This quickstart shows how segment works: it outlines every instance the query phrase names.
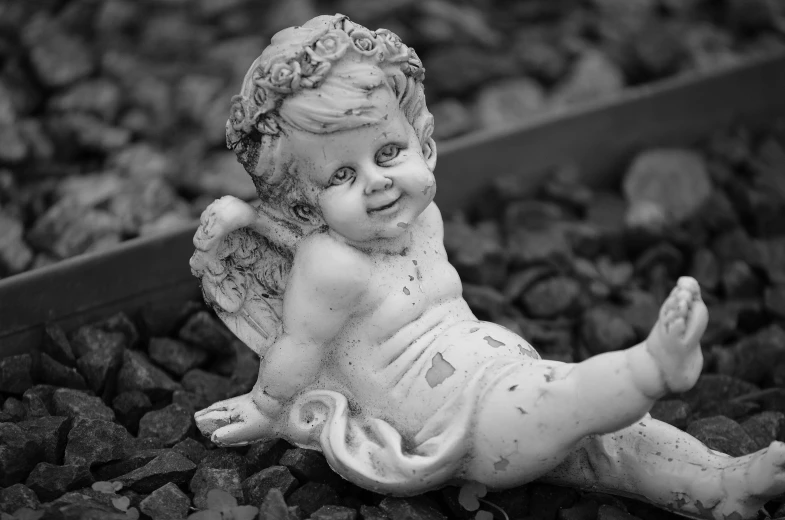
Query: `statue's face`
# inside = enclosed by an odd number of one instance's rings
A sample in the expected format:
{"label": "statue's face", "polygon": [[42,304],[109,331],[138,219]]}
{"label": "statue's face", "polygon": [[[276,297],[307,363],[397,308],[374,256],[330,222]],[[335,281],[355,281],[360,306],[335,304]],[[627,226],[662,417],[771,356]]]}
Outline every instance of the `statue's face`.
{"label": "statue's face", "polygon": [[353,129],[326,134],[314,134],[301,131],[291,132],[284,145],[288,148],[285,152],[297,158],[297,170],[307,184],[315,189],[315,199],[327,226],[351,242],[361,243],[375,240],[397,238],[414,221],[433,199],[435,192],[435,180],[432,172],[435,160],[424,157],[420,142],[392,95],[386,89],[379,89],[370,94],[370,99],[384,115],[375,123]]}

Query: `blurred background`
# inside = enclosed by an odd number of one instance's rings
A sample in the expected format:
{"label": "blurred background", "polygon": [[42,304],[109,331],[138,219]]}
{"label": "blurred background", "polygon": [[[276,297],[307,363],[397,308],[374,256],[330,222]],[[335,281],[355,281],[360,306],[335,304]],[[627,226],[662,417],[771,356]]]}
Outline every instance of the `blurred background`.
{"label": "blurred background", "polygon": [[417,50],[425,65],[428,105],[435,118],[438,144],[472,133],[519,124],[529,118],[620,94],[624,89],[667,78],[723,68],[785,50],[785,1],[781,0],[95,0],[0,0],[0,277],[6,277],[87,252],[106,250],[125,240],[170,230],[193,222],[213,199],[229,193],[248,200],[254,197],[253,184],[225,146],[224,128],[231,96],[238,92],[245,72],[275,32],[322,14],[342,13],[371,29],[388,28]]}

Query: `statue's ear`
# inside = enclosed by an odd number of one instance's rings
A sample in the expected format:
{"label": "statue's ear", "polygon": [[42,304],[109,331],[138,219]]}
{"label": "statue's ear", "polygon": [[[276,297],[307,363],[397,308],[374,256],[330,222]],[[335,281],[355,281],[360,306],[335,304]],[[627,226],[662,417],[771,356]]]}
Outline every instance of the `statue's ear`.
{"label": "statue's ear", "polygon": [[429,137],[423,145],[422,150],[423,156],[429,169],[433,172],[435,169],[437,157],[436,143],[432,137]]}

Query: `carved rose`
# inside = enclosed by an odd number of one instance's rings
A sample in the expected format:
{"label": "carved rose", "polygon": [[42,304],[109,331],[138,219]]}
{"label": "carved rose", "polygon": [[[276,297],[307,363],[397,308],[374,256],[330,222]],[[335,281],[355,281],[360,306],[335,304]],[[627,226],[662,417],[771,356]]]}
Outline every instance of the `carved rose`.
{"label": "carved rose", "polygon": [[317,61],[336,61],[343,57],[350,44],[349,38],[343,31],[330,31],[314,44],[313,48],[306,49],[312,60]]}
{"label": "carved rose", "polygon": [[358,29],[352,32],[351,37],[353,43],[356,50],[360,53],[367,56],[372,56],[378,53],[380,50],[374,35],[369,31],[362,29]]}
{"label": "carved rose", "polygon": [[376,31],[377,36],[383,43],[386,50],[386,61],[393,62],[397,62],[408,61],[409,57],[408,48],[396,34],[386,29],[380,29]]}
{"label": "carved rose", "polygon": [[268,82],[270,88],[281,93],[289,93],[298,87],[300,80],[301,71],[299,62],[294,60],[285,63],[281,62],[273,64],[270,70]]}
{"label": "carved rose", "polygon": [[244,134],[250,132],[253,126],[249,112],[249,108],[247,105],[246,99],[239,95],[232,98],[232,104],[230,110],[230,124],[235,131]]}
{"label": "carved rose", "polygon": [[421,79],[424,75],[424,69],[421,61],[414,50],[415,49],[409,48],[408,51],[409,55],[407,63],[403,66],[403,70],[406,74],[411,76],[417,79]]}

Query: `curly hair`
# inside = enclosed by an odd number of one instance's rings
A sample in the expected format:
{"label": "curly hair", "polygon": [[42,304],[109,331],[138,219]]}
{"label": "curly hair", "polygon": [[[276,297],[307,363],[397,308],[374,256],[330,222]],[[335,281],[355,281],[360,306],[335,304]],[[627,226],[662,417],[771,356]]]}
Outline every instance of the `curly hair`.
{"label": "curly hair", "polygon": [[306,199],[295,174],[297,166],[293,158],[285,158],[280,151],[281,136],[292,130],[323,134],[360,127],[377,121],[382,115],[368,101],[368,93],[377,88],[389,88],[424,148],[433,133],[433,117],[427,110],[423,86],[424,69],[414,50],[408,47],[393,33],[384,29],[372,31],[352,22],[344,15],[319,16],[298,27],[282,30],[273,36],[271,43],[255,61],[246,74],[240,94],[232,98],[232,105],[226,127],[227,146],[235,151],[238,159],[252,178],[261,201],[288,211],[295,203]]}

